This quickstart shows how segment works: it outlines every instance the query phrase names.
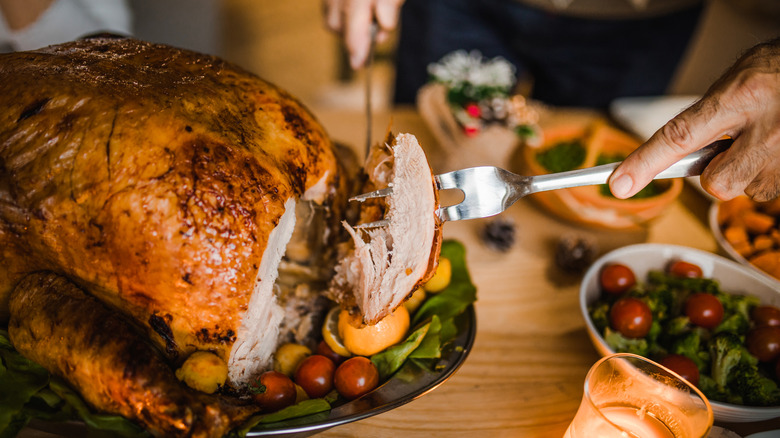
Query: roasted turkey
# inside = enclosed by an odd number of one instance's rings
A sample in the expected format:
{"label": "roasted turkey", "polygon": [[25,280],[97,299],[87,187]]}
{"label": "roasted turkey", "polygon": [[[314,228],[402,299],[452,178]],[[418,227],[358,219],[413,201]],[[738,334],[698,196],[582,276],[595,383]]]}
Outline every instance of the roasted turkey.
{"label": "roasted turkey", "polygon": [[[311,342],[331,298],[374,323],[397,306],[434,271],[442,234],[434,213],[437,199],[426,158],[413,136],[390,137],[370,155],[362,178],[348,163],[354,158],[333,144],[322,127],[303,105],[287,93],[236,66],[214,57],[128,38],[96,37],[32,51],[0,55],[0,326],[8,325],[11,341],[20,352],[65,379],[98,411],[122,414],[158,435],[219,436],[257,409],[221,399],[238,394],[271,364],[275,349],[282,341]],[[212,351],[228,364],[228,378],[221,396],[207,396],[185,387],[173,376],[172,370],[194,351]],[[348,198],[360,190],[394,184],[396,194],[357,211]],[[385,214],[394,226],[369,232],[352,229],[350,221],[368,220]]]}

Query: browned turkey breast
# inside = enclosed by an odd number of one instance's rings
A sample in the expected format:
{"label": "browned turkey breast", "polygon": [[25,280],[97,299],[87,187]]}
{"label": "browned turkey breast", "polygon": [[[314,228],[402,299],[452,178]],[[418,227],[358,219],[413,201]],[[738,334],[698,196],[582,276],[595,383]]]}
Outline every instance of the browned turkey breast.
{"label": "browned turkey breast", "polygon": [[[253,75],[213,57],[130,39],[96,38],[29,52],[0,55],[0,200],[0,313],[7,319],[9,293],[20,277],[31,271],[50,270],[69,277],[106,304],[136,320],[175,364],[197,349],[215,351],[229,364],[231,384],[240,386],[266,368],[280,337],[293,337],[299,323],[287,320],[287,333],[279,332],[290,301],[310,303],[320,292],[313,286],[305,296],[296,296],[294,288],[286,294],[274,287],[288,242],[296,234],[298,253],[284,263],[301,266],[313,284],[326,282],[331,270],[321,260],[336,235],[324,232],[310,237],[304,227],[316,219],[321,228],[341,220],[345,180],[329,138],[314,118],[296,99]],[[296,222],[304,229],[295,234]]]}

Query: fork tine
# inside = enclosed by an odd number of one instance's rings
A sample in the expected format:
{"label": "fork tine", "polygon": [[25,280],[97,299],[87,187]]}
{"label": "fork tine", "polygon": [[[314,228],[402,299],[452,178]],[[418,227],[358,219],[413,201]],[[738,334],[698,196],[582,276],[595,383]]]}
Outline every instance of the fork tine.
{"label": "fork tine", "polygon": [[392,195],[393,191],[393,187],[388,187],[386,188],[370,192],[355,196],[349,199],[349,201],[357,201],[362,202],[368,199],[384,197]]}
{"label": "fork tine", "polygon": [[390,222],[390,221],[386,219],[376,221],[357,225],[354,228],[358,229],[375,228],[379,227],[388,226]]}
{"label": "fork tine", "polygon": [[441,190],[450,189],[459,189],[457,182],[457,171],[452,171],[443,174],[435,175],[435,180],[437,189]]}

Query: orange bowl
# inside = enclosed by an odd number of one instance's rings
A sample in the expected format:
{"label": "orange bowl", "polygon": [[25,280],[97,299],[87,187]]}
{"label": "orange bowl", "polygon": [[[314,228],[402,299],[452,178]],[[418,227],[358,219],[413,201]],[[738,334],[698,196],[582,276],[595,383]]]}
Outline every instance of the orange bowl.
{"label": "orange bowl", "polygon": [[[557,216],[576,223],[601,228],[612,229],[635,230],[641,228],[653,219],[661,215],[678,196],[682,189],[682,180],[678,179],[654,181],[659,193],[647,197],[622,200],[614,197],[601,186],[585,186],[537,193],[529,197],[537,203]],[[642,143],[628,134],[611,126],[601,119],[594,119],[561,124],[543,128],[544,141],[539,146],[523,145],[520,168],[522,173],[528,175],[537,175],[550,173],[538,160],[539,154],[565,141],[579,141],[584,145],[586,152],[584,162],[576,168],[584,168],[596,166],[600,156],[627,156]]]}

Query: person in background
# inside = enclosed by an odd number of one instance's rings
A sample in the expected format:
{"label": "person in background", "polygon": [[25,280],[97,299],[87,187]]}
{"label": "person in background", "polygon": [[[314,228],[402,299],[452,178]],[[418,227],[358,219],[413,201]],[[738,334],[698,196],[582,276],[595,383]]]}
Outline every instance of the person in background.
{"label": "person in background", "polygon": [[703,9],[703,0],[405,0],[323,0],[325,24],[336,33],[342,33],[352,68],[359,68],[365,61],[370,41],[370,21],[375,20],[379,28],[378,39],[382,39],[400,23],[396,68],[395,103],[414,103],[418,90],[428,81],[427,66],[455,50],[478,51],[487,58],[502,57],[514,65],[521,81],[533,83],[530,97],[551,105],[604,108],[617,97],[664,94],[696,28]]}
{"label": "person in background", "polygon": [[0,0],[0,52],[19,51],[36,49],[49,45],[74,40],[86,35],[101,32],[108,32],[126,35],[131,34],[132,15],[125,0]]}
{"label": "person in background", "polygon": [[[415,21],[414,10],[431,20],[449,4],[509,5],[516,2],[517,11],[524,10],[550,27],[546,30],[522,21],[518,25],[529,40],[512,42],[507,47],[538,51],[543,64],[522,66],[517,71],[535,74],[534,97],[550,104],[604,107],[615,98],[632,95],[662,95],[698,19],[702,5],[698,2],[679,1],[675,4],[687,7],[652,18],[620,20],[614,19],[589,19],[553,14],[551,10],[520,5],[521,0],[488,0],[477,2],[454,0],[407,0],[399,48],[399,65],[397,83],[403,84],[406,75],[419,76],[426,73],[409,72],[403,59],[410,56],[402,52],[416,41],[405,40],[403,27],[412,27],[419,38],[414,63],[436,62],[446,49],[429,50],[431,38],[455,39],[469,36],[469,19],[485,20],[486,15],[474,10],[474,17],[463,16],[443,28],[439,25],[427,27],[423,21]],[[766,201],[780,196],[780,37],[750,49],[693,105],[671,120],[627,158],[611,175],[608,185],[617,198],[628,198],[646,186],[655,175],[683,157],[725,136],[735,139],[730,149],[716,157],[702,173],[702,187],[718,199],[727,200],[744,193],[758,201]],[[342,34],[354,69],[361,66],[367,55],[371,21],[375,19],[380,30],[377,35],[381,39],[398,24],[398,9],[404,0],[323,0],[326,25],[332,30]],[[562,5],[593,4],[599,0],[529,0],[529,3],[547,3]],[[399,102],[413,98],[407,90],[423,85],[421,77],[408,80],[418,85],[401,87]],[[513,60],[502,53],[488,51],[483,47],[465,45],[457,48],[483,50],[483,55],[501,55]],[[619,0],[633,4],[647,3],[647,13],[654,1]],[[592,45],[599,40],[606,44],[606,52]],[[530,29],[538,29],[542,35],[539,39],[528,33]],[[558,27],[567,23],[574,25],[572,29]],[[655,38],[663,43],[659,48],[653,43]],[[498,38],[495,43],[498,48],[502,39]],[[426,50],[429,57],[419,55]]]}

